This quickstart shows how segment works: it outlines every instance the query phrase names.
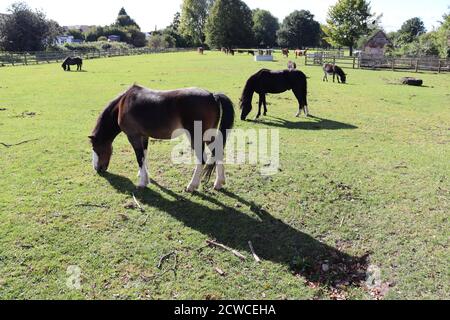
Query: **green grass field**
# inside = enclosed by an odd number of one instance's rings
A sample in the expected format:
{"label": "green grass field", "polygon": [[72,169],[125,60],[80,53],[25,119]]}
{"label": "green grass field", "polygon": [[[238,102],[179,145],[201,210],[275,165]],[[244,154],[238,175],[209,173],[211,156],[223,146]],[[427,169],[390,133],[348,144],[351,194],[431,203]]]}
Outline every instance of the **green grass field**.
{"label": "green grass field", "polygon": [[[309,109],[316,118],[295,118],[297,103],[292,93],[268,96],[269,114],[260,123],[236,121],[236,128],[267,128],[280,130],[281,149],[279,174],[269,178],[261,176],[255,165],[227,166],[228,184],[222,193],[213,192],[210,185],[191,195],[184,192],[193,170],[192,166],[170,164],[173,142],[152,141],[149,153],[149,168],[153,183],[145,190],[135,190],[137,167],[132,149],[122,134],[117,140],[108,175],[101,177],[92,170],[90,145],[87,139],[99,114],[110,100],[135,82],[154,89],[167,89],[196,86],[225,93],[237,103],[246,78],[260,68],[284,69],[288,61],[278,56],[274,63],[254,63],[248,55],[229,56],[208,52],[203,56],[193,53],[166,54],[91,60],[84,63],[85,72],[64,73],[58,64],[0,68],[0,109],[0,142],[6,144],[35,140],[8,148],[0,144],[0,299],[230,299],[446,299],[450,299],[449,240],[450,184],[450,74],[419,74],[427,86],[420,88],[392,84],[407,73],[347,69],[349,85],[323,83],[321,68],[299,66],[309,77]],[[248,259],[242,261],[230,252],[206,246],[206,240],[215,240],[244,254]],[[74,277],[71,266],[77,266],[81,272],[81,287],[77,289],[65,284]],[[145,211],[129,209],[133,192]],[[262,262],[257,264],[252,257],[248,241],[252,243]],[[161,257],[172,252],[177,253],[162,262],[161,268],[157,267]],[[365,278],[373,275],[374,286],[367,286]]]}

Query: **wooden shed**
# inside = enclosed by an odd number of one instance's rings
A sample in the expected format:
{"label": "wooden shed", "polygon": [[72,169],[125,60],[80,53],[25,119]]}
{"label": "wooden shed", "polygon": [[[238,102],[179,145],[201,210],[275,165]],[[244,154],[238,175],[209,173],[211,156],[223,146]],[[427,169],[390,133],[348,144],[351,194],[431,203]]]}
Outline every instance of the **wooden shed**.
{"label": "wooden shed", "polygon": [[386,50],[389,45],[392,45],[392,43],[389,39],[385,32],[380,30],[370,38],[369,39],[364,46],[363,51],[363,52],[367,54],[380,56],[384,56]]}

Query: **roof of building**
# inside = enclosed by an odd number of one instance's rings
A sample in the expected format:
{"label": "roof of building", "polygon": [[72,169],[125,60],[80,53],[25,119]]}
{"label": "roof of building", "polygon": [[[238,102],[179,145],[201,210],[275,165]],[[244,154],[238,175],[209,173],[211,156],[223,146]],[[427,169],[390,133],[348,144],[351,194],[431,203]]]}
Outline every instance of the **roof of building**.
{"label": "roof of building", "polygon": [[367,40],[365,45],[363,46],[366,47],[383,47],[388,44],[392,44],[391,40],[389,38],[384,31],[380,30],[377,32]]}

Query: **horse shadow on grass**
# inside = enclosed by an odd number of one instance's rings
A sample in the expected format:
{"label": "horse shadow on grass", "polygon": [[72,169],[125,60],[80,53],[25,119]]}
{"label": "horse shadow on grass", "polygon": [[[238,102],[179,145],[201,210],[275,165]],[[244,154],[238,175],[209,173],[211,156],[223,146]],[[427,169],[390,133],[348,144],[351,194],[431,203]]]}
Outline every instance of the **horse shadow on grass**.
{"label": "horse shadow on grass", "polygon": [[[359,286],[365,280],[368,263],[368,255],[360,257],[355,257],[321,242],[309,235],[277,219],[256,203],[232,192],[225,190],[220,192],[232,202],[236,203],[236,207],[232,207],[205,193],[196,193],[192,196],[214,205],[216,209],[194,202],[183,195],[172,191],[153,181],[151,188],[136,190],[134,183],[127,178],[109,173],[102,175],[119,193],[129,195],[133,193],[139,201],[147,206],[161,210],[181,222],[187,227],[195,230],[214,240],[251,257],[251,251],[249,247],[249,241],[251,241],[258,256],[264,260],[287,266],[293,274],[302,276],[311,282],[333,288],[337,286]],[[237,208],[248,207],[255,217],[250,216]],[[168,195],[175,200],[169,200],[161,195]]]}
{"label": "horse shadow on grass", "polygon": [[251,121],[256,124],[287,129],[309,130],[313,131],[316,130],[351,130],[358,129],[358,127],[350,124],[335,121],[314,116],[310,115],[309,118],[315,120],[314,122],[308,121],[291,121],[277,117],[269,116],[260,121]]}

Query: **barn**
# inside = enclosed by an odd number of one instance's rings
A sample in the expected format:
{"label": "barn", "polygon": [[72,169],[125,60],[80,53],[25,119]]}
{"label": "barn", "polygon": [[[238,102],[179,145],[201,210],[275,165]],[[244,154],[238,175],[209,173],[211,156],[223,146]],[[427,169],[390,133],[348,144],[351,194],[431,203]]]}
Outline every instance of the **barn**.
{"label": "barn", "polygon": [[384,56],[385,52],[389,45],[392,45],[392,43],[384,31],[380,30],[371,37],[368,40],[365,44],[363,48],[363,52],[366,54],[374,55],[379,56]]}

